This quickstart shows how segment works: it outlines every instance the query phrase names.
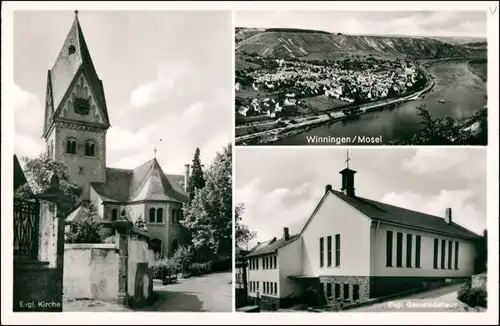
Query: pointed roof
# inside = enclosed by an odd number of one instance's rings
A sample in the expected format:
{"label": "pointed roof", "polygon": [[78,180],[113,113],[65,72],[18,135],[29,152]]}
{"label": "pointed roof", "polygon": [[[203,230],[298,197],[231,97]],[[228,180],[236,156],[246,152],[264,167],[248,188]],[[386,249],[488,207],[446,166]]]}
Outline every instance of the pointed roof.
{"label": "pointed roof", "polygon": [[75,15],[75,18],[68,33],[54,65],[48,74],[51,87],[51,101],[56,112],[60,110],[60,106],[67,94],[73,82],[79,73],[83,71],[88,80],[91,89],[95,96],[95,100],[103,112],[105,123],[109,126],[109,120],[104,93],[103,85],[97,74],[77,15]]}
{"label": "pointed roof", "polygon": [[151,160],[146,162],[133,170],[106,168],[106,183],[92,183],[92,186],[97,193],[107,201],[126,202],[132,201],[155,200],[167,201],[186,202],[188,197],[181,185],[177,182],[182,178],[178,175],[165,175],[155,157]]}
{"label": "pointed roof", "polygon": [[[77,222],[82,221],[88,218],[88,215],[87,215],[85,210],[88,204],[87,202],[83,201],[78,205],[76,209],[71,212],[67,217],[65,221],[65,223],[69,225],[73,223],[73,222]],[[96,222],[102,224],[111,224],[111,222],[102,218],[98,213],[91,218]]]}
{"label": "pointed roof", "polygon": [[17,155],[14,155],[14,161],[13,165],[14,175],[14,191],[15,191],[28,182],[17,157]]}

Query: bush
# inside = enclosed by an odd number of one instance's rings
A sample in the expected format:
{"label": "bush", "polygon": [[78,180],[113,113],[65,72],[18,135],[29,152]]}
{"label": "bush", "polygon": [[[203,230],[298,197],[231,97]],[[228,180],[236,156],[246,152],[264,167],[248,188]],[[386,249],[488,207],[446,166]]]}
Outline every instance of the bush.
{"label": "bush", "polygon": [[212,262],[206,262],[202,263],[196,262],[198,263],[193,263],[188,266],[187,267],[187,271],[189,275],[196,276],[203,275],[212,272]]}
{"label": "bush", "polygon": [[472,307],[477,307],[477,306],[487,308],[487,290],[483,288],[472,288],[470,280],[468,280],[460,289],[457,296],[458,300]]}
{"label": "bush", "polygon": [[66,233],[66,243],[102,243],[99,233],[101,229],[101,225],[90,218],[80,221],[73,222],[70,226],[70,231]]}
{"label": "bush", "polygon": [[162,279],[163,276],[165,278],[176,274],[179,272],[179,266],[177,262],[175,260],[171,259],[162,258],[155,261],[153,265],[153,278],[156,279]]}

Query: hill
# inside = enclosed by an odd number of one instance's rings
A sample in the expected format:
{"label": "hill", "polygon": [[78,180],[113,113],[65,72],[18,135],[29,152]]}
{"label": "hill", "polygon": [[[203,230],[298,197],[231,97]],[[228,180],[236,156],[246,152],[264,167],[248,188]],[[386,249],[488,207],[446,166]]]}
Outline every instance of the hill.
{"label": "hill", "polygon": [[432,38],[408,37],[380,36],[366,36],[337,34],[307,30],[275,29],[269,29],[262,31],[254,31],[251,36],[246,37],[236,44],[236,51],[240,53],[255,53],[262,56],[269,57],[316,59],[321,58],[328,59],[345,54],[389,56],[419,58],[464,57],[486,55],[485,47],[474,47],[448,43]]}

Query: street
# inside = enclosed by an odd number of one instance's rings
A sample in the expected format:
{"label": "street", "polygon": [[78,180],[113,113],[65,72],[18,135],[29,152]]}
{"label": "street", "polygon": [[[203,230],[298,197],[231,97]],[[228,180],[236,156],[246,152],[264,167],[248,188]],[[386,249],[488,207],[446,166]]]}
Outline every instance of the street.
{"label": "street", "polygon": [[368,306],[346,310],[346,312],[378,312],[382,311],[403,312],[401,311],[410,312],[472,312],[477,311],[477,309],[468,307],[457,299],[457,293],[463,283],[447,286],[442,288],[434,289],[424,292],[411,295],[407,297],[375,304]]}
{"label": "street", "polygon": [[158,296],[158,300],[151,306],[135,310],[113,303],[104,302],[93,300],[65,300],[63,306],[63,311],[80,311],[121,312],[146,311],[169,312],[232,312],[232,285],[228,283],[232,279],[232,275],[229,271],[225,273],[217,273],[185,279],[179,279],[175,284],[162,285],[160,281],[155,280],[154,286],[154,290]]}

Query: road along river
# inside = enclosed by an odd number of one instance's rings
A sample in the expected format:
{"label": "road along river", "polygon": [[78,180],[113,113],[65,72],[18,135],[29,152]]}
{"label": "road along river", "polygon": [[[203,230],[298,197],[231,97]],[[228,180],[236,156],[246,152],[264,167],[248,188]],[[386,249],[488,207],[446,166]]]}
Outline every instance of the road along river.
{"label": "road along river", "polygon": [[[422,98],[400,104],[391,109],[386,109],[365,114],[356,120],[321,125],[308,131],[277,140],[271,145],[333,145],[332,143],[318,142],[312,143],[311,140],[316,137],[321,138],[336,138],[343,137],[350,139],[365,137],[373,137],[379,139],[377,144],[388,144],[393,138],[404,139],[410,138],[420,130],[420,119],[417,114],[416,106],[425,104],[432,117],[437,118],[449,116],[456,120],[462,120],[468,118],[487,104],[487,91],[486,84],[468,68],[468,60],[457,61],[437,62],[425,68],[435,78],[435,90],[428,93]],[[352,144],[356,146],[347,139],[344,145]],[[445,103],[440,103],[439,100],[445,100]]]}

